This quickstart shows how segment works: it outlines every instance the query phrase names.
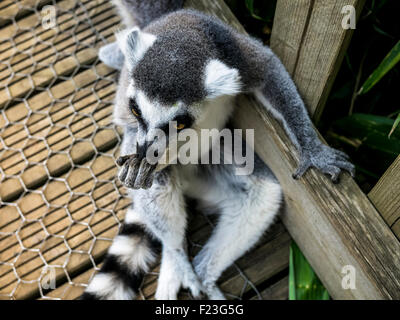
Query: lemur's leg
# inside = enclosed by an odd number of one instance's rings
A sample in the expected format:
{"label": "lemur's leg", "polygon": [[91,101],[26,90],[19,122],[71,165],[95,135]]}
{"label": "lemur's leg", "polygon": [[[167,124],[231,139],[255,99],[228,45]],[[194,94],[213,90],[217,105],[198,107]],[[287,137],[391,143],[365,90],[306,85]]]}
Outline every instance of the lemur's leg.
{"label": "lemur's leg", "polygon": [[88,286],[81,298],[85,300],[101,299],[110,300],[127,300],[134,299],[137,295],[144,276],[156,259],[157,254],[160,244],[158,240],[148,232],[144,223],[136,211],[132,209],[128,209],[125,219],[119,233],[115,238],[108,252],[101,270],[95,276]]}
{"label": "lemur's leg", "polygon": [[238,189],[232,190],[220,204],[221,216],[211,237],[195,258],[193,262],[196,271],[202,282],[206,292],[210,299],[223,299],[223,295],[219,290],[215,284],[221,273],[255,244],[262,234],[269,226],[277,215],[281,202],[282,195],[280,186],[274,178],[263,178],[252,176],[242,177],[246,181],[241,191]]}
{"label": "lemur's leg", "polygon": [[[189,260],[185,247],[187,218],[182,190],[176,171],[176,167],[171,167],[163,171],[164,176],[154,182],[152,187],[147,190],[140,189],[135,192],[135,207],[141,208],[140,210],[142,217],[153,234],[162,242],[163,248],[163,258],[160,279],[160,287],[157,291],[157,298],[167,298],[164,294],[164,287],[170,287],[174,290],[167,297],[175,297],[176,293],[176,282],[178,276],[184,288],[189,288],[194,297],[198,297],[202,291],[202,286]],[[177,270],[176,277],[172,277],[164,273],[172,271],[171,269]]]}
{"label": "lemur's leg", "polygon": [[239,69],[242,82],[245,90],[253,91],[259,100],[277,119],[281,121],[289,137],[299,151],[300,160],[298,168],[292,176],[297,179],[302,176],[308,168],[313,167],[330,176],[333,181],[337,183],[341,170],[349,171],[354,176],[354,166],[348,160],[347,155],[324,144],[320,139],[312,123],[305,105],[291,77],[280,60],[270,49],[254,39],[234,31],[233,38],[239,49],[233,51],[229,54],[236,55],[237,61],[230,57],[229,61],[236,61],[235,67]]}
{"label": "lemur's leg", "polygon": [[156,300],[177,300],[178,294],[180,289],[182,285],[182,279],[180,271],[176,264],[174,255],[170,250],[164,247],[162,253],[162,258],[160,270],[160,274],[158,280],[158,284],[155,296]]}

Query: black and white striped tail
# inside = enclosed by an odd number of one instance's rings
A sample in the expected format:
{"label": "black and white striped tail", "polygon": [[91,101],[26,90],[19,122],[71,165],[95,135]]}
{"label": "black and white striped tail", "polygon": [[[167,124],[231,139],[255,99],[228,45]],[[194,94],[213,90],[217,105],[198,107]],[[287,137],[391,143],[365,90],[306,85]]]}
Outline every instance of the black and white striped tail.
{"label": "black and white striped tail", "polygon": [[143,280],[144,275],[148,271],[150,266],[155,262],[160,243],[148,233],[143,225],[139,223],[125,223],[111,245],[108,252],[101,270],[96,274],[80,299],[83,300],[130,300],[136,298]]}

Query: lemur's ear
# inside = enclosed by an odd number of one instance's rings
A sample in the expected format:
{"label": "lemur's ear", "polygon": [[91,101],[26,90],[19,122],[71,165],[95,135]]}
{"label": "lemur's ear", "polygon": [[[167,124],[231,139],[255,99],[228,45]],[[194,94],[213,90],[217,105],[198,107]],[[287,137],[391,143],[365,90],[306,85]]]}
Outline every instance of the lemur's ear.
{"label": "lemur's ear", "polygon": [[235,95],[239,93],[241,89],[241,79],[239,73],[237,69],[231,68],[219,60],[213,59],[208,62],[205,69],[205,88],[207,92],[207,98],[215,98],[224,95]]}
{"label": "lemur's ear", "polygon": [[116,34],[117,40],[118,45],[124,56],[129,68],[134,67],[136,63],[140,60],[148,49],[152,46],[156,39],[154,35],[148,33],[142,32],[139,28],[135,27],[128,30],[124,30]]}
{"label": "lemur's ear", "polygon": [[113,43],[108,44],[100,48],[98,55],[99,55],[100,60],[108,66],[118,70],[121,70],[123,66],[124,60],[124,56],[117,43],[113,41]]}

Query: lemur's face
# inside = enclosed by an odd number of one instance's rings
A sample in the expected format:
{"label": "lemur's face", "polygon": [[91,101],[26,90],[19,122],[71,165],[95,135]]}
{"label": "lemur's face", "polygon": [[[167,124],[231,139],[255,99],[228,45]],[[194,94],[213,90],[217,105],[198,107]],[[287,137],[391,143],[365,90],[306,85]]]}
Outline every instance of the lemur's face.
{"label": "lemur's face", "polygon": [[121,119],[120,123],[138,125],[137,141],[139,148],[139,153],[145,153],[149,146],[159,143],[164,143],[159,136],[160,130],[165,134],[167,146],[176,138],[176,134],[186,129],[190,128],[199,133],[203,129],[223,128],[232,110],[227,110],[224,104],[219,105],[214,102],[236,94],[241,90],[240,77],[237,70],[229,67],[218,60],[199,54],[204,51],[201,44],[188,38],[183,34],[178,42],[176,32],[172,35],[166,34],[158,37],[133,29],[121,33],[118,37],[118,44],[125,58],[124,67],[126,82],[124,89],[120,94],[119,101],[125,101],[121,105],[117,105],[116,117]]}

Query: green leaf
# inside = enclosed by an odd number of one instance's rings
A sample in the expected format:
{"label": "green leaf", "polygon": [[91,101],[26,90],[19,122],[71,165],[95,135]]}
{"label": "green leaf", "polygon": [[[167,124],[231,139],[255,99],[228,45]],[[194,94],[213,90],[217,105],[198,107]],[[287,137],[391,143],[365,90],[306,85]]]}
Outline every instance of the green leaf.
{"label": "green leaf", "polygon": [[269,22],[269,19],[265,19],[261,17],[255,13],[254,4],[254,0],[245,0],[245,2],[246,6],[252,17],[258,20],[260,20],[265,22]]}
{"label": "green leaf", "polygon": [[290,249],[289,274],[289,300],[329,300],[329,294],[301,252],[295,242],[292,242]]}
{"label": "green leaf", "polygon": [[364,94],[368,92],[375,84],[379,82],[381,78],[397,64],[400,60],[400,41],[399,40],[395,46],[392,49],[377,68],[368,78],[363,85],[359,91],[359,94]]}
{"label": "green leaf", "polygon": [[382,156],[392,159],[396,158],[399,153],[400,155],[400,131],[393,131],[390,139],[388,138],[388,134],[395,125],[395,120],[385,117],[367,114],[356,113],[352,115],[338,120],[333,123],[333,128],[334,132],[359,141],[359,144],[369,148],[377,152]]}
{"label": "green leaf", "polygon": [[296,293],[295,278],[295,274],[294,257],[293,259],[294,254],[292,248],[293,244],[290,249],[289,264],[289,300],[296,300]]}
{"label": "green leaf", "polygon": [[390,138],[393,133],[399,124],[400,122],[400,113],[399,113],[394,123],[388,136]]}

